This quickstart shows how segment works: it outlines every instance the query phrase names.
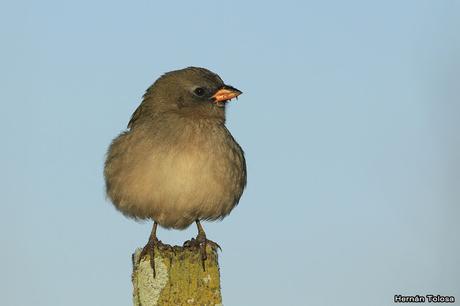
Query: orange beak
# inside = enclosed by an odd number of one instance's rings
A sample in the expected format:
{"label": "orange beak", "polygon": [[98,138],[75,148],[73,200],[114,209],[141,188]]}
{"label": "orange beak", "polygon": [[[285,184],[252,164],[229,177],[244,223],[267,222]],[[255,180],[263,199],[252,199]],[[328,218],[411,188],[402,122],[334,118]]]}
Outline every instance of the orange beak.
{"label": "orange beak", "polygon": [[231,86],[225,85],[220,89],[211,97],[213,101],[218,103],[221,102],[226,102],[234,98],[236,98],[243,93],[239,90]]}

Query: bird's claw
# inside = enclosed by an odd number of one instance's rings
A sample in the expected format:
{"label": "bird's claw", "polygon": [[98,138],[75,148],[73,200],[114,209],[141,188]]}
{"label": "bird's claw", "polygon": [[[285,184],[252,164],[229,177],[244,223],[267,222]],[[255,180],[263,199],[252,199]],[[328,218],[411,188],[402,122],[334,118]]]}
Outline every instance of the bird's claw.
{"label": "bird's claw", "polygon": [[146,245],[145,245],[140,254],[139,259],[139,263],[148,253],[149,257],[150,265],[153,271],[153,275],[154,279],[156,277],[155,260],[155,248],[159,248],[164,245],[163,244],[160,240],[156,239],[150,239]]}
{"label": "bird's claw", "polygon": [[200,251],[202,262],[203,269],[205,272],[205,262],[207,258],[207,256],[206,249],[208,244],[213,250],[217,250],[218,249],[222,251],[221,247],[216,243],[210,240],[208,240],[205,236],[201,236],[199,235],[195,238],[190,239],[192,240],[185,241],[183,245],[184,247],[193,248],[198,248]]}

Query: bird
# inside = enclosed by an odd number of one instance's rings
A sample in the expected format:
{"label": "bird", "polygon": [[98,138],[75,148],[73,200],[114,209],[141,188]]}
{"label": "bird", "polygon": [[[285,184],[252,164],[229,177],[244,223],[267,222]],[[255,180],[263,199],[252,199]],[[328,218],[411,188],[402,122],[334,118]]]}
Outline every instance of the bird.
{"label": "bird", "polygon": [[197,237],[183,244],[189,246],[194,245],[199,247],[203,263],[206,259],[206,245],[219,246],[214,242],[208,239],[200,221],[211,221],[223,219],[238,205],[247,181],[247,173],[244,152],[225,125],[227,103],[243,93],[239,90],[227,84],[215,73],[202,67],[189,67],[168,72],[157,79],[146,91],[140,104],[131,116],[127,128],[112,141],[107,152],[104,168],[105,187],[107,197],[122,214],[136,220],[153,220],[153,227],[147,243],[142,250],[141,255],[150,254],[150,263],[155,275],[154,248],[162,244],[156,234],[158,225],[164,228],[182,230],[196,222],[198,232]]}

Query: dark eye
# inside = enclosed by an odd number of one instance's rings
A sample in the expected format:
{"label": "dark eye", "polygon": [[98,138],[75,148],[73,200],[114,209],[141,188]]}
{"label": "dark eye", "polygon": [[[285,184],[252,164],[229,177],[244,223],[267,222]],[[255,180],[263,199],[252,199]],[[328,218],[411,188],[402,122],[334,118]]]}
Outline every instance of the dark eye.
{"label": "dark eye", "polygon": [[194,92],[197,96],[203,96],[205,93],[205,89],[200,87],[199,87],[195,89]]}

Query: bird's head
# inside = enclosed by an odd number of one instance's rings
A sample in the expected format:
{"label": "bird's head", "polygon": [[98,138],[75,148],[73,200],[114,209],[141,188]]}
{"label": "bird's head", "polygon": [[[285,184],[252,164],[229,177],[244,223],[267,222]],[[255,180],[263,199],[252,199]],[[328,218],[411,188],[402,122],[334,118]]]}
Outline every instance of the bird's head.
{"label": "bird's head", "polygon": [[226,103],[232,99],[238,97],[242,92],[232,86],[226,85],[218,75],[204,68],[193,67],[189,67],[184,69],[168,72],[157,80],[147,91],[144,97],[144,102],[151,105],[153,110],[160,112],[166,112],[171,111],[186,115],[201,117],[215,117],[224,119]]}

